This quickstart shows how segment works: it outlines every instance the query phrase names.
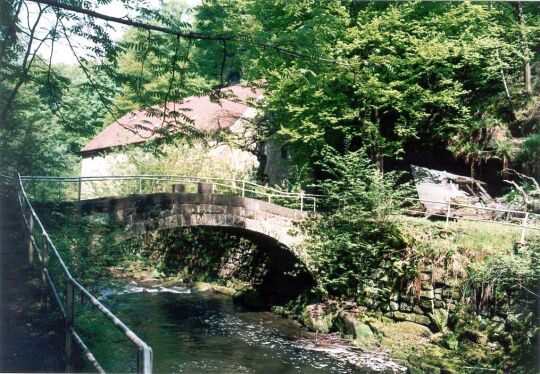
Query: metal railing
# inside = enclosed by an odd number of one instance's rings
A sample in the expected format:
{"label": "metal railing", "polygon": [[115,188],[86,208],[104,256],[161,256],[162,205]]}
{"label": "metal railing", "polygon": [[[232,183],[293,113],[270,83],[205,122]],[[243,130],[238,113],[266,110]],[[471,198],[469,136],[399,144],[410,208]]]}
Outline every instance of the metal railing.
{"label": "metal railing", "polygon": [[[153,359],[152,349],[95,297],[88,292],[71,274],[32,206],[23,185],[22,177],[17,173],[12,180],[16,192],[18,204],[21,210],[22,219],[28,235],[28,262],[33,265],[35,252],[40,264],[42,296],[41,306],[46,308],[49,290],[54,300],[66,322],[66,372],[74,372],[74,342],[79,346],[84,355],[97,371],[101,373],[105,372],[100,364],[76,330],[75,321],[75,293],[79,292],[81,300],[85,299],[113,324],[126,337],[138,348],[137,357],[137,372],[148,374],[152,373]],[[66,284],[66,290],[64,296],[64,302],[51,276],[49,262],[52,259],[56,260]],[[41,240],[34,234],[35,230],[41,235]],[[41,248],[37,245],[39,240]]]}
{"label": "metal railing", "polygon": [[[57,198],[61,200],[61,186],[66,184],[74,186],[71,196],[73,200],[80,200],[84,198],[90,198],[110,196],[110,190],[120,194],[133,193],[162,192],[171,191],[171,184],[189,184],[196,192],[196,185],[201,182],[212,183],[213,193],[235,194],[244,197],[251,197],[302,210],[311,210],[315,212],[325,196],[317,194],[308,194],[303,191],[297,192],[282,191],[271,187],[260,185],[250,181],[226,178],[168,175],[120,175],[118,176],[57,177],[45,176],[21,176],[21,180],[27,183],[57,183]],[[473,205],[417,199],[412,198],[407,201],[437,204],[445,207],[444,214],[438,213],[429,213],[429,215],[445,218],[445,227],[448,227],[450,220],[458,220],[479,221],[517,227],[521,228],[520,242],[524,242],[527,230],[540,230],[540,215],[530,212],[486,207]],[[503,218],[490,220],[486,219],[469,217],[457,214],[459,209],[465,209],[489,212],[495,217],[497,212]],[[126,188],[125,184],[119,188],[101,189],[96,184],[105,182],[111,183],[118,182],[133,182],[134,184]],[[406,213],[423,214],[418,210],[406,209]],[[89,185],[87,193],[83,193],[84,185]],[[483,217],[480,213],[476,217]],[[516,218],[519,214],[522,218]]]}
{"label": "metal railing", "polygon": [[[437,204],[444,208],[434,212],[424,212],[420,210],[409,209],[405,209],[406,213],[421,214],[432,216],[440,217],[445,219],[445,228],[449,227],[450,220],[463,220],[492,223],[520,228],[521,232],[520,237],[520,242],[525,243],[526,230],[531,230],[540,231],[540,214],[524,211],[494,208],[474,205],[462,204],[451,202],[443,202],[430,200],[410,198],[409,201],[422,203]],[[466,209],[469,211],[480,211],[487,212],[494,219],[483,219],[481,214],[474,215],[481,218],[475,218],[462,214],[460,214],[459,209]],[[438,213],[444,210],[445,214]]]}
{"label": "metal railing", "polygon": [[[120,175],[118,176],[84,176],[62,177],[40,176],[21,176],[21,180],[29,184],[44,183],[57,184],[57,196],[59,201],[66,194],[62,192],[62,185],[70,185],[74,187],[67,199],[79,200],[87,198],[92,198],[110,196],[112,189],[112,194],[120,194],[156,192],[171,192],[171,184],[185,184],[192,188],[201,182],[213,183],[213,193],[234,194],[244,197],[258,198],[270,202],[302,210],[317,210],[317,201],[322,195],[305,193],[304,191],[296,192],[281,191],[271,187],[260,185],[250,181],[226,178],[205,177],[172,175]],[[125,182],[115,189],[113,182]],[[134,182],[130,186],[126,182]],[[101,188],[97,185],[101,182]]]}

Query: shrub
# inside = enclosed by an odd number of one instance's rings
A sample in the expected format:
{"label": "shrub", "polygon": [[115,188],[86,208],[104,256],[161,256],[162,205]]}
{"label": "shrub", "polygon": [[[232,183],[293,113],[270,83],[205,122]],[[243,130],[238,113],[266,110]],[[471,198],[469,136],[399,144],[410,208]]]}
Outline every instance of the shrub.
{"label": "shrub", "polygon": [[322,183],[322,187],[328,197],[325,203],[330,210],[327,214],[317,216],[306,222],[301,228],[306,239],[303,244],[308,263],[316,275],[322,295],[349,298],[365,297],[369,294],[373,296],[386,298],[400,280],[414,271],[414,265],[408,260],[404,250],[404,243],[398,228],[389,220],[389,216],[398,211],[409,188],[395,185],[399,174],[393,173],[382,174],[368,159],[363,151],[349,152],[342,156],[326,149],[323,168],[331,178]]}

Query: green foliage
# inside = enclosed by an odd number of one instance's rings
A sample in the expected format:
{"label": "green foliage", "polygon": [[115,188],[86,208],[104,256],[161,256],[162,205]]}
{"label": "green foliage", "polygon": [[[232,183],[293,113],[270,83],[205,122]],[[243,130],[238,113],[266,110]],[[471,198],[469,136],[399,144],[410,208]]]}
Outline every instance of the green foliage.
{"label": "green foliage", "polygon": [[540,283],[540,244],[536,241],[531,241],[528,246],[517,251],[510,251],[487,258],[482,262],[472,264],[469,270],[468,287],[478,305],[484,309],[495,306],[507,304],[507,327],[501,332],[495,331],[502,343],[510,354],[500,358],[499,366],[506,369],[514,367],[521,367],[524,373],[538,367],[538,361],[537,350],[540,343],[540,328],[538,324],[538,307],[540,303],[540,295],[537,288]]}
{"label": "green foliage", "polygon": [[[123,230],[111,221],[108,215],[82,215],[74,207],[72,211],[53,204],[46,204],[37,209],[39,216],[43,219],[43,223],[57,249],[73,276],[77,279],[86,287],[91,290],[99,289],[111,279],[110,267],[115,266],[123,261],[126,254],[118,244]],[[50,262],[51,272],[55,282],[63,283],[63,275],[56,259],[52,257]]]}
{"label": "green foliage", "polygon": [[[210,90],[210,86],[203,78],[197,75],[196,68],[189,62],[193,59],[194,49],[192,43],[184,40],[178,40],[172,36],[132,29],[125,33],[120,43],[120,47],[123,51],[108,71],[109,75],[114,79],[121,91],[112,104],[108,119],[112,121],[127,112],[167,102],[173,102],[188,96]],[[165,6],[163,17],[175,20],[182,19],[187,10],[181,7],[177,9],[171,9],[174,1]],[[183,23],[172,25],[175,28],[188,30],[190,25]]]}
{"label": "green foliage", "polygon": [[471,266],[469,278],[473,286],[479,286],[488,284],[506,289],[521,289],[534,295],[540,278],[540,247],[535,244],[516,254],[513,250],[505,253],[501,253],[491,256],[481,263],[477,263]]}
{"label": "green foliage", "polygon": [[396,226],[388,219],[390,214],[397,212],[404,196],[404,190],[395,186],[395,174],[382,174],[367,159],[363,152],[359,151],[340,156],[328,152],[324,167],[333,176],[323,186],[331,204],[338,207],[329,213],[314,217],[302,227],[302,233],[306,239],[303,245],[308,258],[308,265],[316,276],[323,295],[332,297],[355,298],[373,297],[382,300],[388,297],[402,279],[407,278],[415,269],[415,264],[409,263],[404,250],[404,243]]}
{"label": "green foliage", "polygon": [[226,145],[218,145],[210,140],[195,145],[186,140],[179,139],[170,144],[161,145],[158,152],[150,152],[143,148],[136,147],[127,150],[127,160],[125,164],[119,163],[116,168],[120,171],[132,168],[134,174],[151,174],[180,175],[223,178],[251,179],[256,165],[244,154]]}
{"label": "green foliage", "polygon": [[3,173],[11,173],[17,170],[23,174],[41,175],[46,174],[61,174],[70,169],[74,162],[73,154],[69,154],[67,146],[63,140],[65,139],[62,128],[54,118],[53,110],[47,103],[45,97],[40,94],[38,85],[32,82],[21,87],[13,103],[13,108],[0,127],[0,163]]}
{"label": "green foliage", "polygon": [[539,170],[540,160],[540,134],[533,134],[525,139],[521,145],[520,149],[516,157],[517,161],[522,162],[524,169],[528,171],[533,175],[533,173]]}
{"label": "green foliage", "polygon": [[341,150],[345,148],[344,139],[350,138],[355,148],[365,147],[371,159],[380,163],[384,159],[401,159],[421,148],[434,151],[449,150],[469,164],[473,173],[479,162],[494,155],[489,143],[490,128],[508,125],[511,115],[501,79],[501,70],[511,81],[510,94],[519,96],[524,90],[516,81],[522,72],[522,47],[533,45],[540,29],[537,8],[526,5],[524,23],[519,20],[517,6],[509,4],[399,2],[395,3],[366,3],[331,1],[239,1],[220,6],[222,2],[206,1],[199,9],[201,19],[197,26],[201,31],[221,29],[246,35],[261,43],[273,43],[296,51],[294,56],[278,53],[273,49],[237,48],[235,58],[240,58],[243,76],[248,79],[266,79],[265,109],[267,132],[289,143],[296,166],[308,166],[307,179],[321,157],[320,151],[328,144]]}

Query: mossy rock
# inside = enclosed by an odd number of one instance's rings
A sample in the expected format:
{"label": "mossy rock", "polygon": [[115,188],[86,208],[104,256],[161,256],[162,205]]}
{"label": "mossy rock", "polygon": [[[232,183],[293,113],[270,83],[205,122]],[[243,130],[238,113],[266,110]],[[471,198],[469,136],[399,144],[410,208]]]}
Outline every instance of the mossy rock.
{"label": "mossy rock", "polygon": [[344,336],[349,337],[353,340],[353,344],[360,347],[367,348],[373,348],[377,346],[375,336],[369,325],[359,320],[353,315],[347,312],[341,312],[337,317],[333,319],[333,324]]}
{"label": "mossy rock", "polygon": [[236,295],[238,291],[233,288],[217,285],[212,285],[213,288],[216,292],[230,296],[234,296]]}
{"label": "mossy rock", "polygon": [[169,278],[161,282],[160,281],[160,285],[164,287],[168,287],[175,286],[183,282],[183,279],[179,277],[172,277],[174,278]]}
{"label": "mossy rock", "polygon": [[332,314],[327,310],[324,304],[313,304],[305,307],[300,316],[300,320],[305,326],[314,331],[318,331],[320,332],[327,333],[331,331],[333,326],[332,318]]}
{"label": "mossy rock", "polygon": [[212,291],[214,290],[214,286],[212,284],[204,282],[196,282],[192,285],[192,289],[196,291],[197,292],[207,292]]}
{"label": "mossy rock", "polygon": [[408,321],[400,322],[391,325],[387,325],[387,330],[393,332],[394,334],[402,336],[407,335],[414,335],[424,337],[428,337],[432,335],[430,329],[423,325]]}

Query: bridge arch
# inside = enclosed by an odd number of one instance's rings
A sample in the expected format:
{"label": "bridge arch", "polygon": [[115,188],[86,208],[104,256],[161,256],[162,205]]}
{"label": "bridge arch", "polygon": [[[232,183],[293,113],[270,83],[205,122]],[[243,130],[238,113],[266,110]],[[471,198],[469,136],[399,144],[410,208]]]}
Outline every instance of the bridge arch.
{"label": "bridge arch", "polygon": [[[296,252],[296,246],[303,238],[290,233],[294,223],[306,218],[308,213],[245,197],[213,194],[171,193],[157,193],[146,195],[133,195],[126,197],[112,197],[81,201],[80,209],[82,214],[106,213],[117,222],[126,226],[125,239],[136,237],[148,232],[165,231],[185,227],[213,227],[235,233],[248,239],[265,253],[267,270],[262,281],[254,292],[259,296],[248,296],[248,300],[272,300],[272,305],[279,305],[298,296],[315,282],[307,266]],[[298,263],[302,264],[301,268],[296,267]]]}

